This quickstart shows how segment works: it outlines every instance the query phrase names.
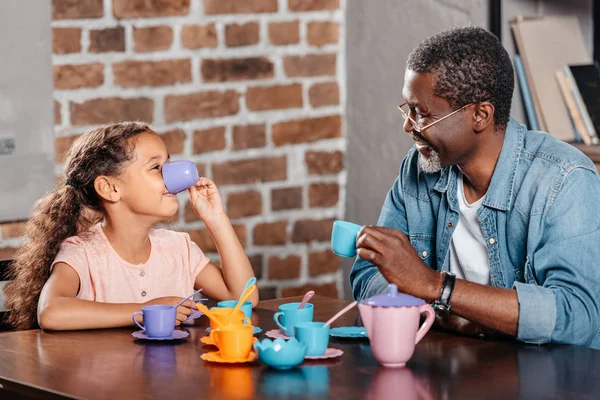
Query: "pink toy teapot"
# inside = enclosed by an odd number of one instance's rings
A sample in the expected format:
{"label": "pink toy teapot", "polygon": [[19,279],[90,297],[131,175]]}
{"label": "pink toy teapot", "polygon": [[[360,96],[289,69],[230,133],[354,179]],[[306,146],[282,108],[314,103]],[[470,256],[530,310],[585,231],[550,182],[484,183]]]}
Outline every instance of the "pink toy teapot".
{"label": "pink toy teapot", "polygon": [[[403,367],[413,354],[415,346],[431,328],[435,318],[435,311],[423,300],[407,294],[399,293],[396,284],[389,284],[389,293],[377,295],[362,301],[358,305],[361,318],[368,334],[374,356],[384,367]],[[425,322],[419,328],[420,316],[423,312],[427,314]]]}

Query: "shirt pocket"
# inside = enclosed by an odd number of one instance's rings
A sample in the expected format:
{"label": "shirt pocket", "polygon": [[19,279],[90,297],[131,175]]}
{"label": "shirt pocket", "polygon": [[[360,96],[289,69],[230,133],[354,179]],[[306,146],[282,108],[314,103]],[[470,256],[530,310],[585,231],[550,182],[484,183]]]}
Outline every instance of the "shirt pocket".
{"label": "shirt pocket", "polygon": [[435,251],[435,241],[433,236],[425,234],[411,234],[409,237],[410,242],[420,258],[429,266],[432,267],[432,263],[435,259],[434,255]]}
{"label": "shirt pocket", "polygon": [[526,259],[524,269],[524,274],[526,283],[531,284],[539,285],[535,276],[532,263],[529,257],[526,257]]}

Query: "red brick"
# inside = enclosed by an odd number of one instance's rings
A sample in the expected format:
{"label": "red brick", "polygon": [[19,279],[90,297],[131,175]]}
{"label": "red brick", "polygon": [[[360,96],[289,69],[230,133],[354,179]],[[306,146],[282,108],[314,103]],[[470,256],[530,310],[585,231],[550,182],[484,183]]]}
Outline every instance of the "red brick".
{"label": "red brick", "polygon": [[311,142],[326,139],[341,137],[341,120],[340,116],[328,116],[323,117],[283,122],[272,126],[273,141],[276,146],[280,146],[288,144],[295,144],[307,142]]}
{"label": "red brick", "polygon": [[119,86],[129,88],[148,86],[162,86],[173,85],[177,83],[184,83],[191,82],[191,61],[188,59],[178,59],[176,60],[152,61],[125,61],[113,64],[114,83]]}
{"label": "red brick", "polygon": [[336,284],[334,283],[329,283],[317,285],[311,283],[298,287],[294,287],[282,288],[281,297],[288,297],[303,296],[307,291],[311,290],[315,291],[316,295],[324,296],[332,298],[338,298],[339,296]]}
{"label": "red brick", "polygon": [[62,122],[61,108],[61,104],[57,101],[55,100],[53,101],[54,119],[54,124],[56,125],[60,125]]}
{"label": "red brick", "polygon": [[320,151],[307,151],[305,158],[306,165],[310,175],[320,175],[335,174],[341,172],[343,169],[343,154],[339,151],[332,152]]}
{"label": "red brick", "polygon": [[296,84],[265,87],[249,87],[245,95],[247,108],[252,111],[258,111],[278,109],[297,108],[302,107],[302,84]]}
{"label": "red brick", "polygon": [[60,65],[54,66],[53,72],[54,88],[59,90],[63,90],[85,88],[94,88],[100,86],[104,83],[104,66],[100,63],[95,63],[91,64],[71,65]]}
{"label": "red brick", "polygon": [[81,28],[52,28],[53,50],[53,54],[64,54],[77,53],[81,51]]}
{"label": "red brick", "polygon": [[5,248],[0,248],[0,260],[10,260],[14,258],[14,255],[17,250],[16,248],[12,247],[3,247]]}
{"label": "red brick", "polygon": [[75,19],[99,18],[103,16],[103,0],[52,0],[52,17],[54,20]]}
{"label": "red brick", "polygon": [[331,233],[334,221],[330,218],[325,220],[297,220],[294,226],[292,236],[292,241],[295,243],[307,243],[313,241],[318,241],[323,242],[330,241],[331,237]]}
{"label": "red brick", "polygon": [[331,105],[335,105],[339,104],[339,90],[337,82],[328,82],[324,83],[319,83],[312,86],[309,90],[309,99],[312,107],[321,107]]}
{"label": "red brick", "polygon": [[82,103],[69,102],[72,125],[89,125],[104,124],[125,121],[137,120],[151,123],[153,120],[154,100],[147,98],[123,98],[114,97],[110,98],[102,98],[89,100]]}
{"label": "red brick", "polygon": [[251,159],[232,161],[213,165],[213,173],[215,182],[220,185],[235,184],[242,184],[260,182],[280,181],[287,179],[287,165],[286,156],[279,157]]}
{"label": "red brick", "polygon": [[256,22],[250,22],[242,24],[230,24],[225,26],[225,42],[227,47],[236,47],[254,45],[259,42],[259,24]]}
{"label": "red brick", "polygon": [[309,45],[321,47],[327,44],[337,43],[339,39],[339,27],[338,23],[331,21],[314,21],[308,23],[307,40]]}
{"label": "red brick", "polygon": [[[216,253],[217,251],[216,246],[208,229],[200,229],[198,230],[189,230],[185,231],[190,235],[191,240],[195,242],[200,248],[203,252],[208,253]],[[246,229],[245,225],[232,225],[235,233],[244,248],[246,244]]]}
{"label": "red brick", "polygon": [[116,18],[140,18],[161,17],[183,15],[188,15],[190,7],[190,0],[112,0],[113,4],[113,13]]}
{"label": "red brick", "polygon": [[255,124],[257,125],[234,126],[233,131],[233,150],[240,150],[252,148],[258,148],[265,147],[266,143],[266,124]]}
{"label": "red brick", "polygon": [[276,299],[277,297],[276,292],[276,288],[274,287],[262,287],[262,285],[259,289],[259,297],[261,301],[268,300]]}
{"label": "red brick", "polygon": [[274,211],[286,210],[291,209],[298,209],[302,208],[302,187],[293,187],[287,188],[273,189],[271,193],[271,209]]}
{"label": "red brick", "polygon": [[193,142],[193,153],[197,154],[226,149],[226,144],[225,131],[225,127],[218,127],[194,131]]}
{"label": "red brick", "polygon": [[311,54],[302,56],[289,55],[284,57],[283,66],[285,73],[288,77],[303,77],[333,75],[336,74],[336,54]]}
{"label": "red brick", "polygon": [[269,40],[272,44],[277,45],[286,45],[295,44],[299,43],[299,21],[291,21],[289,22],[275,22],[269,24],[268,29]]}
{"label": "red brick", "polygon": [[212,118],[238,114],[239,108],[239,94],[233,90],[225,91],[212,91],[195,93],[183,95],[170,95],[165,97],[165,119],[167,123],[178,121],[183,121],[201,118]]}
{"label": "red brick", "polygon": [[339,9],[339,0],[288,0],[288,7],[290,11],[302,12],[307,11],[332,10]]}
{"label": "red brick", "polygon": [[123,27],[117,27],[115,28],[110,28],[98,30],[90,30],[90,41],[89,52],[92,53],[117,52],[125,52],[125,32]]}
{"label": "red brick", "polygon": [[336,255],[330,250],[326,250],[321,252],[311,252],[309,255],[309,276],[317,276],[323,274],[329,274],[337,272],[340,266],[340,258]]}
{"label": "red brick", "polygon": [[339,185],[336,183],[315,183],[310,185],[309,192],[309,203],[310,207],[332,207],[337,205],[339,200]]}
{"label": "red brick", "polygon": [[246,191],[248,192],[229,193],[227,201],[227,213],[230,218],[238,218],[251,216],[261,214],[262,212],[262,200],[261,193],[257,191]]}
{"label": "red brick", "polygon": [[253,241],[254,245],[260,246],[281,245],[285,244],[287,240],[287,234],[286,229],[287,225],[287,221],[278,221],[280,222],[258,224],[254,227],[253,236]]}
{"label": "red brick", "polygon": [[2,238],[4,239],[13,238],[17,238],[23,236],[25,231],[25,227],[26,221],[17,221],[19,222],[2,223],[1,226]]}
{"label": "red brick", "polygon": [[[248,256],[249,260],[254,272],[256,279],[259,280],[262,278],[263,274],[263,267],[262,269],[263,261],[263,255],[260,254],[256,255]],[[263,299],[261,298],[261,300],[265,300]]]}
{"label": "red brick", "polygon": [[167,131],[160,134],[167,148],[167,152],[171,155],[183,153],[184,149],[186,134],[182,129],[176,129]]}
{"label": "red brick", "polygon": [[215,48],[218,44],[217,33],[214,22],[213,24],[201,25],[187,25],[182,28],[181,37],[182,46],[187,49],[210,48]]}
{"label": "red brick", "polygon": [[297,255],[291,255],[283,257],[275,256],[269,258],[268,265],[268,275],[269,279],[274,280],[296,279],[300,277],[301,261],[301,257]]}
{"label": "red brick", "polygon": [[261,79],[270,78],[274,76],[274,66],[272,62],[265,57],[252,57],[248,58],[220,59],[203,59],[201,65],[201,71],[204,82],[222,82]]}
{"label": "red brick", "polygon": [[173,29],[169,26],[154,26],[152,27],[134,28],[133,32],[134,46],[136,52],[149,52],[167,50],[171,47],[173,40]]}
{"label": "red brick", "polygon": [[244,1],[236,0],[204,0],[204,11],[206,15],[223,14],[239,14],[262,13],[269,13],[276,12],[278,8],[277,0],[242,0]]}
{"label": "red brick", "polygon": [[54,142],[55,144],[55,161],[59,164],[64,162],[66,157],[67,153],[71,146],[80,135],[71,135],[73,136],[59,137],[55,138]]}

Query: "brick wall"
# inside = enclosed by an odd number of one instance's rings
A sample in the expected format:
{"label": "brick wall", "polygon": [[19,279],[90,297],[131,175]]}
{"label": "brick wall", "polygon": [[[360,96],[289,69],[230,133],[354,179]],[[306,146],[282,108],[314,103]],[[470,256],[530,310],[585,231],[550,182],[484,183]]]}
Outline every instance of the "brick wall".
{"label": "brick wall", "polygon": [[[228,212],[254,266],[263,299],[302,294],[310,287],[322,295],[341,296],[343,278],[337,257],[328,250],[333,219],[343,217],[346,175],[343,160],[346,146],[344,136],[344,0],[53,0],[53,48],[55,127],[57,163],[61,162],[65,151],[76,136],[95,125],[124,120],[149,121],[164,138],[174,159],[193,159],[202,173],[214,179],[221,190]],[[192,211],[185,195],[180,195],[180,217],[172,228],[188,231],[195,242],[217,263],[216,249],[208,233]],[[21,223],[1,225],[0,258],[9,257],[20,240]]]}

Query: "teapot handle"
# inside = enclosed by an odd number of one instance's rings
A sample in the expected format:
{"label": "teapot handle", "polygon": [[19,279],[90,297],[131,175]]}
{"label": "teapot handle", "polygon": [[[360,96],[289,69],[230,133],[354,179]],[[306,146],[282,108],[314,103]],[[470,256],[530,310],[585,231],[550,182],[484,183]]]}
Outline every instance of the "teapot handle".
{"label": "teapot handle", "polygon": [[427,304],[424,304],[419,307],[420,314],[425,313],[427,314],[426,319],[422,325],[417,332],[415,340],[415,345],[419,343],[432,326],[435,319],[435,312],[431,306]]}

